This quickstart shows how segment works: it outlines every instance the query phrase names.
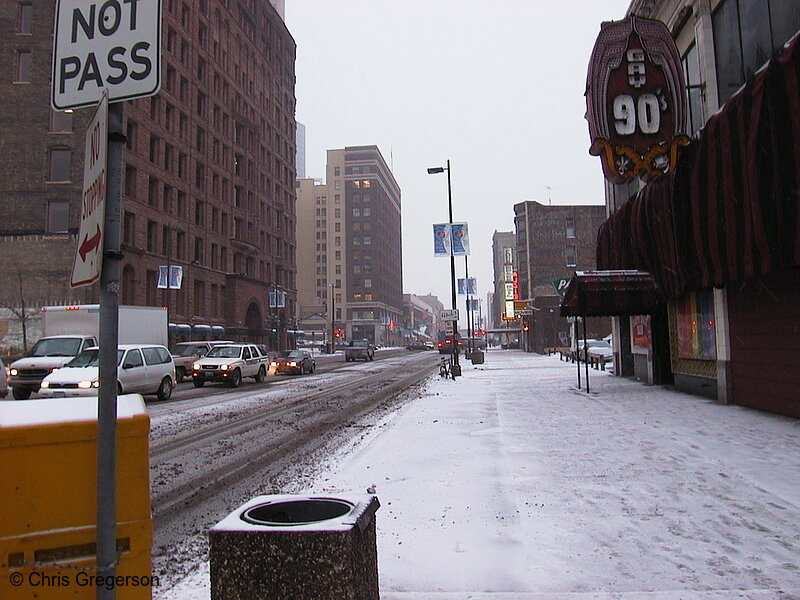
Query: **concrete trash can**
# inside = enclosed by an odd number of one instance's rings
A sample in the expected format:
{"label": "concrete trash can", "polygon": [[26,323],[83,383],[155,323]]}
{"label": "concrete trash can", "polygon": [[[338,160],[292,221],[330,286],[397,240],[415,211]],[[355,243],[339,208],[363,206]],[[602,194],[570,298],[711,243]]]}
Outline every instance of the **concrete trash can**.
{"label": "concrete trash can", "polygon": [[473,364],[484,364],[484,352],[479,349],[475,349],[470,355],[470,359]]}
{"label": "concrete trash can", "polygon": [[256,598],[275,600],[308,600],[312,598],[346,600],[379,600],[375,514],[380,505],[377,497],[369,495],[349,495],[335,498],[286,495],[258,496],[235,510],[210,530],[210,571],[212,600],[238,600]]}

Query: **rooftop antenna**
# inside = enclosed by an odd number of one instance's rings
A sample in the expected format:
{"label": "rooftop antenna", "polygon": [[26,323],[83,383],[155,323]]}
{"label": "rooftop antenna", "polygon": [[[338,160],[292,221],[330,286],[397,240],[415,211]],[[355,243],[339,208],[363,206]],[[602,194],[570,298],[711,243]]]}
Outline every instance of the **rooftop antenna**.
{"label": "rooftop antenna", "polygon": [[545,190],[546,188],[548,192],[548,205],[550,206],[552,205],[551,194],[551,190],[554,189],[550,186],[545,186]]}
{"label": "rooftop antenna", "polygon": [[393,147],[394,146],[390,145],[390,169],[393,173]]}

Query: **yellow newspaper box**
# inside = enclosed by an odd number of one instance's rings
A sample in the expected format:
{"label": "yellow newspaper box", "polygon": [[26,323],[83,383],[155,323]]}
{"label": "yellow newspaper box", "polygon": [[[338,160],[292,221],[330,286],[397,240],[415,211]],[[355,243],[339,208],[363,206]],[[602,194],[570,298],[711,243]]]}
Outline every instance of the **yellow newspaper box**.
{"label": "yellow newspaper box", "polygon": [[143,399],[138,394],[118,397],[117,450],[117,536],[118,562],[114,580],[101,579],[96,570],[95,543],[97,460],[97,398],[72,398],[0,402],[0,596],[3,600],[41,598],[95,599],[97,586],[114,588],[118,599],[152,598],[151,554],[152,540],[149,482],[149,419]]}

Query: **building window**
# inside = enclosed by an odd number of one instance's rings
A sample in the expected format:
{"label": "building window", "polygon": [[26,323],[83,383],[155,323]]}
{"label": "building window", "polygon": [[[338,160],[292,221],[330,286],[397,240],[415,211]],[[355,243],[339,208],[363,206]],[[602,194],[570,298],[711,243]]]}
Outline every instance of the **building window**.
{"label": "building window", "polygon": [[154,164],[158,164],[159,151],[160,139],[156,136],[151,135],[150,139],[149,150],[149,158],[150,162]]}
{"label": "building window", "polygon": [[49,177],[48,181],[53,182],[65,182],[70,181],[71,171],[71,150],[63,148],[52,148],[49,153]]}
{"label": "building window", "polygon": [[576,245],[567,245],[565,249],[566,261],[566,266],[573,267],[577,266],[576,257]]}
{"label": "building window", "polygon": [[148,180],[148,204],[151,206],[156,206],[158,199],[158,192],[159,182],[154,176],[150,176]]}
{"label": "building window", "polygon": [[67,111],[54,111],[51,112],[50,131],[54,133],[71,133],[73,130],[73,113],[71,110]]}
{"label": "building window", "polygon": [[147,237],[146,246],[147,250],[151,252],[155,252],[156,248],[157,227],[157,223],[153,221],[148,221],[147,228]]}
{"label": "building window", "polygon": [[366,247],[366,245],[371,245],[371,237],[369,236],[365,236],[367,237],[364,237],[363,243]]}
{"label": "building window", "polygon": [[69,201],[57,200],[59,201],[49,201],[47,204],[47,233],[62,233],[68,231],[69,221]]}
{"label": "building window", "polygon": [[566,238],[571,239],[576,237],[575,232],[575,222],[574,218],[566,218]]}
{"label": "building window", "polygon": [[782,0],[725,0],[719,4],[712,17],[719,99],[720,105],[724,102],[769,59],[774,51],[788,40],[800,27],[800,7],[797,2]]}
{"label": "building window", "polygon": [[22,3],[19,5],[18,24],[17,32],[20,34],[32,34],[32,4],[26,3]]}
{"label": "building window", "polygon": [[135,236],[135,214],[125,211],[123,219],[123,226],[122,239],[123,243],[130,246],[134,246]]}
{"label": "building window", "polygon": [[125,168],[125,172],[124,191],[125,195],[131,198],[135,198],[136,194],[136,184],[137,172],[136,168],[126,164]]}
{"label": "building window", "polygon": [[[371,211],[370,207],[364,207],[363,210],[363,216],[369,216],[371,215]],[[366,198],[365,196],[365,200],[366,202]]]}
{"label": "building window", "polygon": [[370,279],[364,279],[364,287],[367,288],[371,288],[372,286],[372,280]]}
{"label": "building window", "polygon": [[687,126],[687,130],[691,135],[698,131],[704,124],[703,97],[703,87],[700,72],[699,54],[696,43],[692,44],[683,57],[682,62],[685,79],[688,107],[687,117],[688,121]]}
{"label": "building window", "polygon": [[26,83],[30,81],[30,75],[32,56],[31,51],[17,51],[17,72],[16,83]]}
{"label": "building window", "polygon": [[335,180],[334,185],[335,190],[340,190],[341,188],[341,181],[339,180]]}
{"label": "building window", "polygon": [[136,122],[132,119],[128,119],[127,123],[126,134],[126,148],[134,153],[136,151],[137,143],[136,145],[138,127]]}
{"label": "building window", "polygon": [[352,211],[352,215],[353,217],[357,217],[361,216],[361,210],[358,208],[353,208]]}

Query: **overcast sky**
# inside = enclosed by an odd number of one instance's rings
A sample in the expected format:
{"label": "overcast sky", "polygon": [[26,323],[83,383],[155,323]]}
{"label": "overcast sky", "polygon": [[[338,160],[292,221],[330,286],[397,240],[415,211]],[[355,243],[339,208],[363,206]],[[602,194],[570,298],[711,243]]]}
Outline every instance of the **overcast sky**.
{"label": "overcast sky", "polygon": [[[468,221],[471,246],[469,275],[476,276],[481,299],[492,288],[491,238],[494,231],[513,231],[513,205],[526,199],[555,204],[604,204],[600,159],[588,155],[589,139],[583,94],[589,58],[602,21],[623,19],[629,0],[286,0],[286,23],[297,44],[297,120],[306,126],[306,176],[324,179],[327,149],[376,143],[391,167],[402,191],[403,263],[404,293],[436,294],[448,308],[450,304],[449,260],[433,257],[432,223],[448,222],[446,174],[428,175],[425,168],[451,162],[454,221]],[[458,258],[457,277],[464,277],[464,259]]]}

